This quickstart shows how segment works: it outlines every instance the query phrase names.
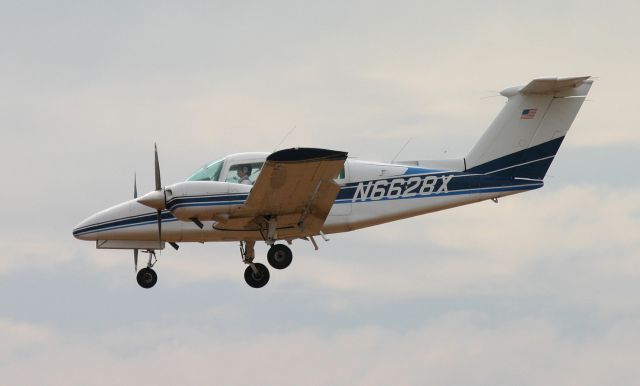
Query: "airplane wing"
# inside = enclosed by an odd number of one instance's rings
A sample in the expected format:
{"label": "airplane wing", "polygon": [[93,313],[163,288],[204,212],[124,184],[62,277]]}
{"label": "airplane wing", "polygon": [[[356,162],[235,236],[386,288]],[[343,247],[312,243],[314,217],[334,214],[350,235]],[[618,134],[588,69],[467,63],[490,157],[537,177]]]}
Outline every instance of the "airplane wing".
{"label": "airplane wing", "polygon": [[268,156],[259,176],[244,205],[236,210],[225,224],[217,224],[219,228],[267,229],[270,220],[274,220],[278,229],[297,228],[300,233],[306,235],[318,234],[339,192],[340,188],[334,180],[338,175],[344,165],[347,156],[347,152],[313,148],[292,148],[275,152]]}

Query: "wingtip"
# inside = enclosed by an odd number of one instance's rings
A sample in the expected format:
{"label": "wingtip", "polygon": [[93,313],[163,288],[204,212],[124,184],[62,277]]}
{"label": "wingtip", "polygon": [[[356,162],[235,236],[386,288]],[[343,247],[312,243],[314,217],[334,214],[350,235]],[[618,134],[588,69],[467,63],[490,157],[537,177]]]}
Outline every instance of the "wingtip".
{"label": "wingtip", "polygon": [[323,160],[343,160],[347,158],[347,152],[318,148],[290,148],[277,151],[267,157],[267,161],[284,162],[303,162]]}

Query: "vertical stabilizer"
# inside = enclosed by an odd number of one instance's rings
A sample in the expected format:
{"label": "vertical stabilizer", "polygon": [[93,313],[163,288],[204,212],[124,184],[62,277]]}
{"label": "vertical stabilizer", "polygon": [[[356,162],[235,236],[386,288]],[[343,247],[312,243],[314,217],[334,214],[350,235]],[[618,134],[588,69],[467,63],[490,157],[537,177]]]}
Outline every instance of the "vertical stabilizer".
{"label": "vertical stabilizer", "polygon": [[543,179],[564,138],[576,116],[593,82],[589,76],[583,77],[559,78],[547,78],[535,79],[525,86],[508,88],[500,93],[508,98],[507,103],[465,159],[466,168],[468,172],[520,178]]}

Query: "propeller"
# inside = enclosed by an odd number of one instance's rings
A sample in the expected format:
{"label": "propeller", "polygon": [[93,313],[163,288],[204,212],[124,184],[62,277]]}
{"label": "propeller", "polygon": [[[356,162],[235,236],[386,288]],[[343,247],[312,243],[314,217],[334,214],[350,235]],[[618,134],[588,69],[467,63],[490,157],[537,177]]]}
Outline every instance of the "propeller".
{"label": "propeller", "polygon": [[154,160],[155,190],[137,198],[138,202],[149,207],[156,209],[157,213],[158,238],[159,246],[162,242],[162,211],[166,206],[166,197],[165,190],[162,186],[160,172],[159,160],[157,146],[158,145],[154,144]]}
{"label": "propeller", "polygon": [[165,191],[161,183],[160,171],[157,147],[154,143],[154,148],[155,186],[155,190],[144,195],[137,199],[138,202],[149,207],[156,209],[160,214],[162,209],[165,209],[166,202]]}
{"label": "propeller", "polygon": [[[159,162],[157,146],[154,142],[155,168],[155,186],[156,192],[162,192],[162,196],[163,206],[164,208],[166,201],[166,194],[161,184],[161,180]],[[162,241],[162,217],[161,219],[162,208],[158,208],[157,211],[158,236],[159,246]]]}
{"label": "propeller", "polygon": [[[134,268],[135,272],[137,272],[138,256],[139,251],[138,250],[136,247],[134,250],[133,248],[134,260]],[[135,171],[134,174],[134,199],[137,199],[138,194],[137,191],[137,177]]]}

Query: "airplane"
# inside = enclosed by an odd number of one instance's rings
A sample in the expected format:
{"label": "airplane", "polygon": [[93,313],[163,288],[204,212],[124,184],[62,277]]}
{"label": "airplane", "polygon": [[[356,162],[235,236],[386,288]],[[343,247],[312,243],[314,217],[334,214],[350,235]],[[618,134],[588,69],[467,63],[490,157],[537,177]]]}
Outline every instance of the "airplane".
{"label": "airplane", "polygon": [[[77,239],[95,241],[97,249],[129,249],[133,251],[137,283],[145,289],[156,285],[157,275],[153,268],[157,260],[156,253],[168,244],[177,250],[182,242],[239,241],[241,260],[246,265],[244,276],[246,283],[253,288],[265,287],[270,278],[269,268],[255,261],[255,242],[264,242],[268,245],[267,262],[273,269],[282,270],[291,264],[293,256],[290,246],[294,240],[307,240],[318,250],[316,236],[326,240],[328,234],[351,231],[459,206],[502,197],[541,188],[546,174],[593,83],[590,76],[560,78],[537,78],[525,85],[504,89],[500,94],[507,98],[506,104],[467,155],[463,158],[439,160],[416,160],[393,163],[372,162],[349,158],[347,152],[316,148],[290,148],[269,153],[259,152],[233,154],[206,164],[183,182],[162,186],[157,146],[154,153],[155,190],[139,197],[134,177],[134,198],[94,214],[77,225],[72,232]],[[146,267],[138,270],[139,251],[148,254]]]}

